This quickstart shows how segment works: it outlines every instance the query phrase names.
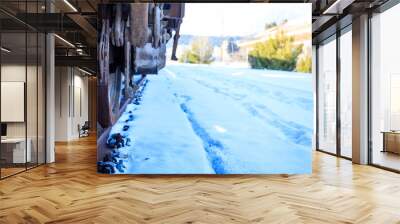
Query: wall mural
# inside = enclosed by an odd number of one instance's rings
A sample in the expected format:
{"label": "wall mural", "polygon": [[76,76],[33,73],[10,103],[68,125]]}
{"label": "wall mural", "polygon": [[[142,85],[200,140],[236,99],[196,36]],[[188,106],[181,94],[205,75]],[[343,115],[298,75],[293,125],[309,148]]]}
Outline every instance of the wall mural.
{"label": "wall mural", "polygon": [[99,69],[98,84],[98,158],[97,165],[99,173],[116,174],[287,174],[310,173],[313,124],[313,102],[311,66],[311,4],[226,3],[117,3],[99,5],[98,65]]}

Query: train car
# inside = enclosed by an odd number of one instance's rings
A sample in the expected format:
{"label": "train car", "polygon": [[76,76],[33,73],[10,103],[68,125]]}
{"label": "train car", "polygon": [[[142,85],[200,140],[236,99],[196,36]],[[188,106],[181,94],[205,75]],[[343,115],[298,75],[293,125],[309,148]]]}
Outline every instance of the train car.
{"label": "train car", "polygon": [[[184,3],[132,3],[128,4],[120,3],[115,4],[105,4],[99,5],[98,24],[99,33],[98,38],[98,128],[99,136],[105,130],[113,125],[124,110],[127,104],[131,102],[142,81],[144,80],[146,75],[155,74],[166,65],[166,45],[171,40],[173,41],[172,60],[177,60],[176,53],[179,37],[179,31],[184,15]],[[141,79],[134,79],[134,75],[139,75]]]}

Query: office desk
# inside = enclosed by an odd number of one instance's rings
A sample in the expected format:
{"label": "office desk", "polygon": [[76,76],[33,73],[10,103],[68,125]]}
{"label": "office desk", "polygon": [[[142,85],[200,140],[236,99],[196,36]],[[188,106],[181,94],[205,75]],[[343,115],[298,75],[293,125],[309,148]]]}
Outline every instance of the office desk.
{"label": "office desk", "polygon": [[391,152],[393,153],[400,154],[400,131],[386,131],[381,133],[383,133],[383,151],[381,152]]}
{"label": "office desk", "polygon": [[[28,138],[25,142],[25,138],[7,138],[5,139],[1,139],[1,156],[6,162],[7,163],[12,163],[16,164],[21,163],[31,162],[31,139]],[[25,148],[26,142],[28,143],[25,152]]]}

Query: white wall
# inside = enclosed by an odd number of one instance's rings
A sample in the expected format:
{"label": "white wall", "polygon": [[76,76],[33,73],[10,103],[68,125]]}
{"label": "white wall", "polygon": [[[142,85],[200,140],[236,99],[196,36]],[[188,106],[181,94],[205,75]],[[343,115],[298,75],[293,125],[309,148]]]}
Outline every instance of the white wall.
{"label": "white wall", "polygon": [[[4,81],[16,81],[25,82],[25,69],[26,69],[25,65],[11,64],[7,65],[2,65],[1,68],[1,80]],[[10,137],[25,137],[25,123],[23,122],[19,122],[13,123],[15,122],[11,123],[7,123],[7,136]],[[1,108],[1,110],[6,110],[6,108]]]}
{"label": "white wall", "polygon": [[55,87],[56,85],[55,98],[55,124],[56,128],[55,137],[55,141],[68,141],[79,138],[78,124],[83,125],[85,121],[88,121],[88,78],[82,75],[85,75],[75,68],[69,67],[56,67],[56,80]]}
{"label": "white wall", "polygon": [[[17,64],[6,64],[1,66],[1,81],[6,81],[4,82],[11,81],[26,82],[25,78],[26,74],[26,68],[28,73],[28,83],[29,87],[27,89],[27,107],[28,131],[28,138],[30,133],[29,129],[36,130],[36,129],[37,114],[32,111],[36,112],[37,103],[36,92],[36,80],[31,79],[31,75],[34,75],[36,78],[36,67],[32,66],[28,66]],[[25,137],[25,122],[13,122],[9,123],[8,122],[7,133],[9,137]],[[1,108],[1,110],[7,110],[7,108]],[[35,135],[37,134],[35,130]]]}
{"label": "white wall", "polygon": [[67,141],[69,137],[68,138],[69,128],[68,122],[69,112],[69,94],[68,96],[69,90],[70,79],[69,75],[69,69],[66,67],[56,67],[55,70],[55,141]]}
{"label": "white wall", "polygon": [[[84,77],[78,70],[73,70],[75,71],[73,87],[74,93],[73,91],[74,96],[72,96],[74,106],[72,109],[72,113],[71,126],[72,127],[71,132],[72,138],[76,138],[79,137],[78,128],[77,129],[78,124],[83,125],[85,121],[88,121],[88,77]],[[78,75],[75,73],[78,71]]]}

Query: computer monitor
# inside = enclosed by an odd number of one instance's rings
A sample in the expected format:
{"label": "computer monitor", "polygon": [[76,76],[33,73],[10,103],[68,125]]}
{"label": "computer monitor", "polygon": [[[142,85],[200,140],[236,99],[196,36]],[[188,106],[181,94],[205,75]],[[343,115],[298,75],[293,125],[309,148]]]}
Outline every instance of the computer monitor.
{"label": "computer monitor", "polygon": [[1,123],[1,137],[6,137],[7,135],[7,124],[5,123]]}

